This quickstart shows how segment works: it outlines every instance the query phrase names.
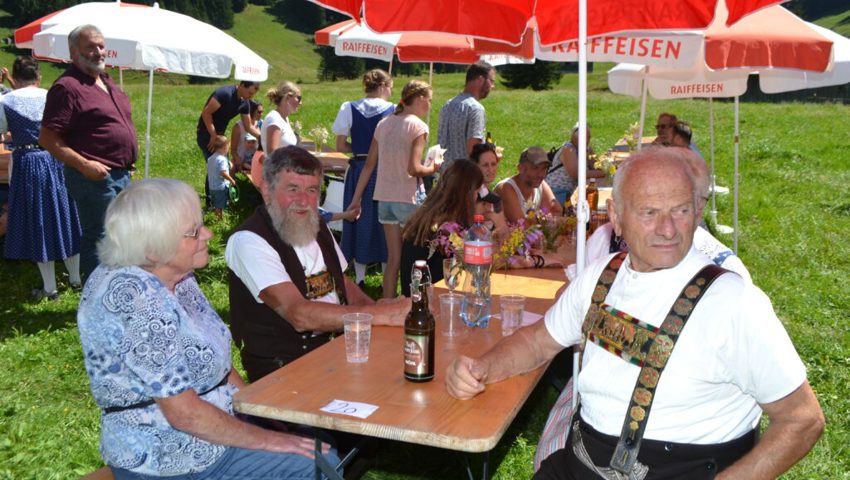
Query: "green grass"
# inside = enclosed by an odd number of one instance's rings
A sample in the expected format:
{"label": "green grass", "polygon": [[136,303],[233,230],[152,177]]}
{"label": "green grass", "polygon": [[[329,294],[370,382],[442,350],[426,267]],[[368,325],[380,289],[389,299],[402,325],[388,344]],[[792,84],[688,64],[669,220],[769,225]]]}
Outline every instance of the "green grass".
{"label": "green grass", "polygon": [[[741,105],[741,171],[740,254],[757,284],[767,292],[799,351],[828,419],[827,432],[809,456],[784,477],[790,479],[850,479],[850,404],[850,328],[846,319],[850,306],[846,280],[850,273],[850,202],[847,154],[850,149],[849,106],[829,104],[746,104]],[[58,303],[33,303],[28,292],[39,285],[37,270],[31,263],[0,260],[0,365],[0,479],[70,479],[103,465],[98,453],[98,413],[88,389],[75,324],[76,293],[64,290]],[[511,91],[498,87],[484,103],[488,114],[488,128],[506,151],[500,176],[512,174],[521,148],[535,143],[548,148],[561,142],[577,118],[576,76],[570,74],[549,92]],[[205,171],[193,137],[197,116],[213,86],[188,86],[182,77],[157,75],[153,105],[151,175],[179,178],[201,190]],[[360,96],[359,82],[316,83],[309,67],[316,59],[295,36],[285,41],[263,31],[281,27],[253,5],[246,13],[236,17],[239,36],[263,55],[276,55],[268,84],[284,79],[303,80],[304,110],[294,115],[307,130],[319,124],[330,127],[340,102]],[[529,478],[531,456],[553,395],[545,384],[535,393],[491,457],[496,479]],[[393,443],[365,478],[375,479],[461,478],[463,461],[456,453]],[[591,76],[588,115],[593,128],[592,143],[597,150],[607,149],[638,116],[639,100],[612,95],[605,89],[605,65],[598,65]],[[232,213],[214,227],[210,265],[198,273],[204,291],[225,320],[229,314],[223,247],[228,231],[240,220]],[[718,183],[732,187],[733,125],[732,102],[715,102]],[[670,110],[691,123],[702,151],[708,155],[707,101],[649,101],[649,125],[657,112]],[[132,100],[137,130],[143,138],[147,89],[141,75],[128,73],[126,88]],[[431,130],[436,131],[438,107],[461,88],[462,74],[436,76]],[[731,224],[731,197],[718,198],[720,222]],[[0,65],[11,65],[12,51],[0,50]],[[45,67],[46,85],[58,75],[58,68]],[[396,98],[408,78],[396,78]],[[375,292],[379,281],[374,275],[367,282]]]}

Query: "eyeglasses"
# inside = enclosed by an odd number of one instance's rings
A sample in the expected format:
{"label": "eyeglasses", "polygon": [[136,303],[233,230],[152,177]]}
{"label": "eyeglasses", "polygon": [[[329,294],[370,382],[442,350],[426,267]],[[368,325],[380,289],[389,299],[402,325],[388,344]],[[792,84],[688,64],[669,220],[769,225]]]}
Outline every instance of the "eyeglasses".
{"label": "eyeglasses", "polygon": [[183,237],[191,238],[196,239],[199,237],[201,231],[204,226],[203,222],[200,224],[195,226],[193,230],[191,232],[185,233],[184,232]]}
{"label": "eyeglasses", "polygon": [[300,103],[302,100],[302,96],[300,95],[290,95],[294,98]]}

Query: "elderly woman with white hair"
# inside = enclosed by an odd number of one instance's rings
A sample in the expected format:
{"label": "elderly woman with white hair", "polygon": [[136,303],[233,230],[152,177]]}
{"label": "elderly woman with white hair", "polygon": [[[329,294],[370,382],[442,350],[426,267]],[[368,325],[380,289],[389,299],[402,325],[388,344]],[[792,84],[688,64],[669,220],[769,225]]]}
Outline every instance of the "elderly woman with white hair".
{"label": "elderly woman with white hair", "polygon": [[210,232],[203,224],[198,194],[189,186],[176,180],[154,179],[132,183],[108,207],[105,219],[105,236],[97,247],[101,262],[86,283],[78,313],[78,326],[93,397],[101,410],[101,453],[116,479],[181,478],[314,478],[313,439],[284,432],[263,429],[234,416],[231,397],[246,384],[231,364],[231,335],[200,289],[192,271],[207,265]]}
{"label": "elderly woman with white hair", "polygon": [[[571,129],[571,139],[563,144],[556,153],[545,180],[552,190],[560,205],[563,205],[577,187],[578,169],[578,123]],[[589,165],[586,174],[587,179],[605,177],[605,172],[594,169]],[[587,130],[587,151],[588,155],[592,153],[590,146],[591,131],[588,125]]]}

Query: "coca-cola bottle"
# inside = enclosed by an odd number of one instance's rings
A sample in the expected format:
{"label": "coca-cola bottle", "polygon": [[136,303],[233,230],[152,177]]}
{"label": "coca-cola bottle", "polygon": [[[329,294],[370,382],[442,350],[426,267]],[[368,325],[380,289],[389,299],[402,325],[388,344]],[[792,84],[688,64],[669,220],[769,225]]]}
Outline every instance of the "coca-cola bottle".
{"label": "coca-cola bottle", "polygon": [[492,242],[490,232],[485,224],[483,215],[475,215],[473,224],[468,230],[464,239],[464,266],[465,274],[463,290],[464,296],[461,312],[461,316],[466,326],[487,328],[491,314],[490,273],[492,262]]}

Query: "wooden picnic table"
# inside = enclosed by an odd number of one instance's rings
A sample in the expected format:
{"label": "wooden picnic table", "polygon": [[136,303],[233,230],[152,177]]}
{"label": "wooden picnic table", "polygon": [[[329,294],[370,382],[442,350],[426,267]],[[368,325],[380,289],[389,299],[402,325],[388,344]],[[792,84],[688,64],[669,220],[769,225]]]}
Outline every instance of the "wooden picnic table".
{"label": "wooden picnic table", "polygon": [[[448,394],[444,383],[446,367],[457,355],[479,356],[502,339],[500,319],[492,319],[488,328],[470,328],[460,337],[445,337],[439,334],[439,318],[435,350],[435,380],[425,383],[408,382],[403,378],[403,328],[376,326],[372,328],[369,362],[358,364],[346,363],[344,338],[338,337],[240,391],[234,398],[234,408],[242,413],[340,431],[466,452],[488,452],[494,448],[544,373],[546,364],[535,370],[488,386],[485,392],[470,400],[457,400]],[[498,296],[507,293],[521,293],[527,297],[526,311],[543,315],[554,301],[556,292],[567,282],[562,268],[499,271],[492,274],[493,314],[499,311]],[[377,406],[377,410],[365,419],[322,411],[332,400],[360,402]],[[438,293],[446,291],[438,284],[434,290]]]}

